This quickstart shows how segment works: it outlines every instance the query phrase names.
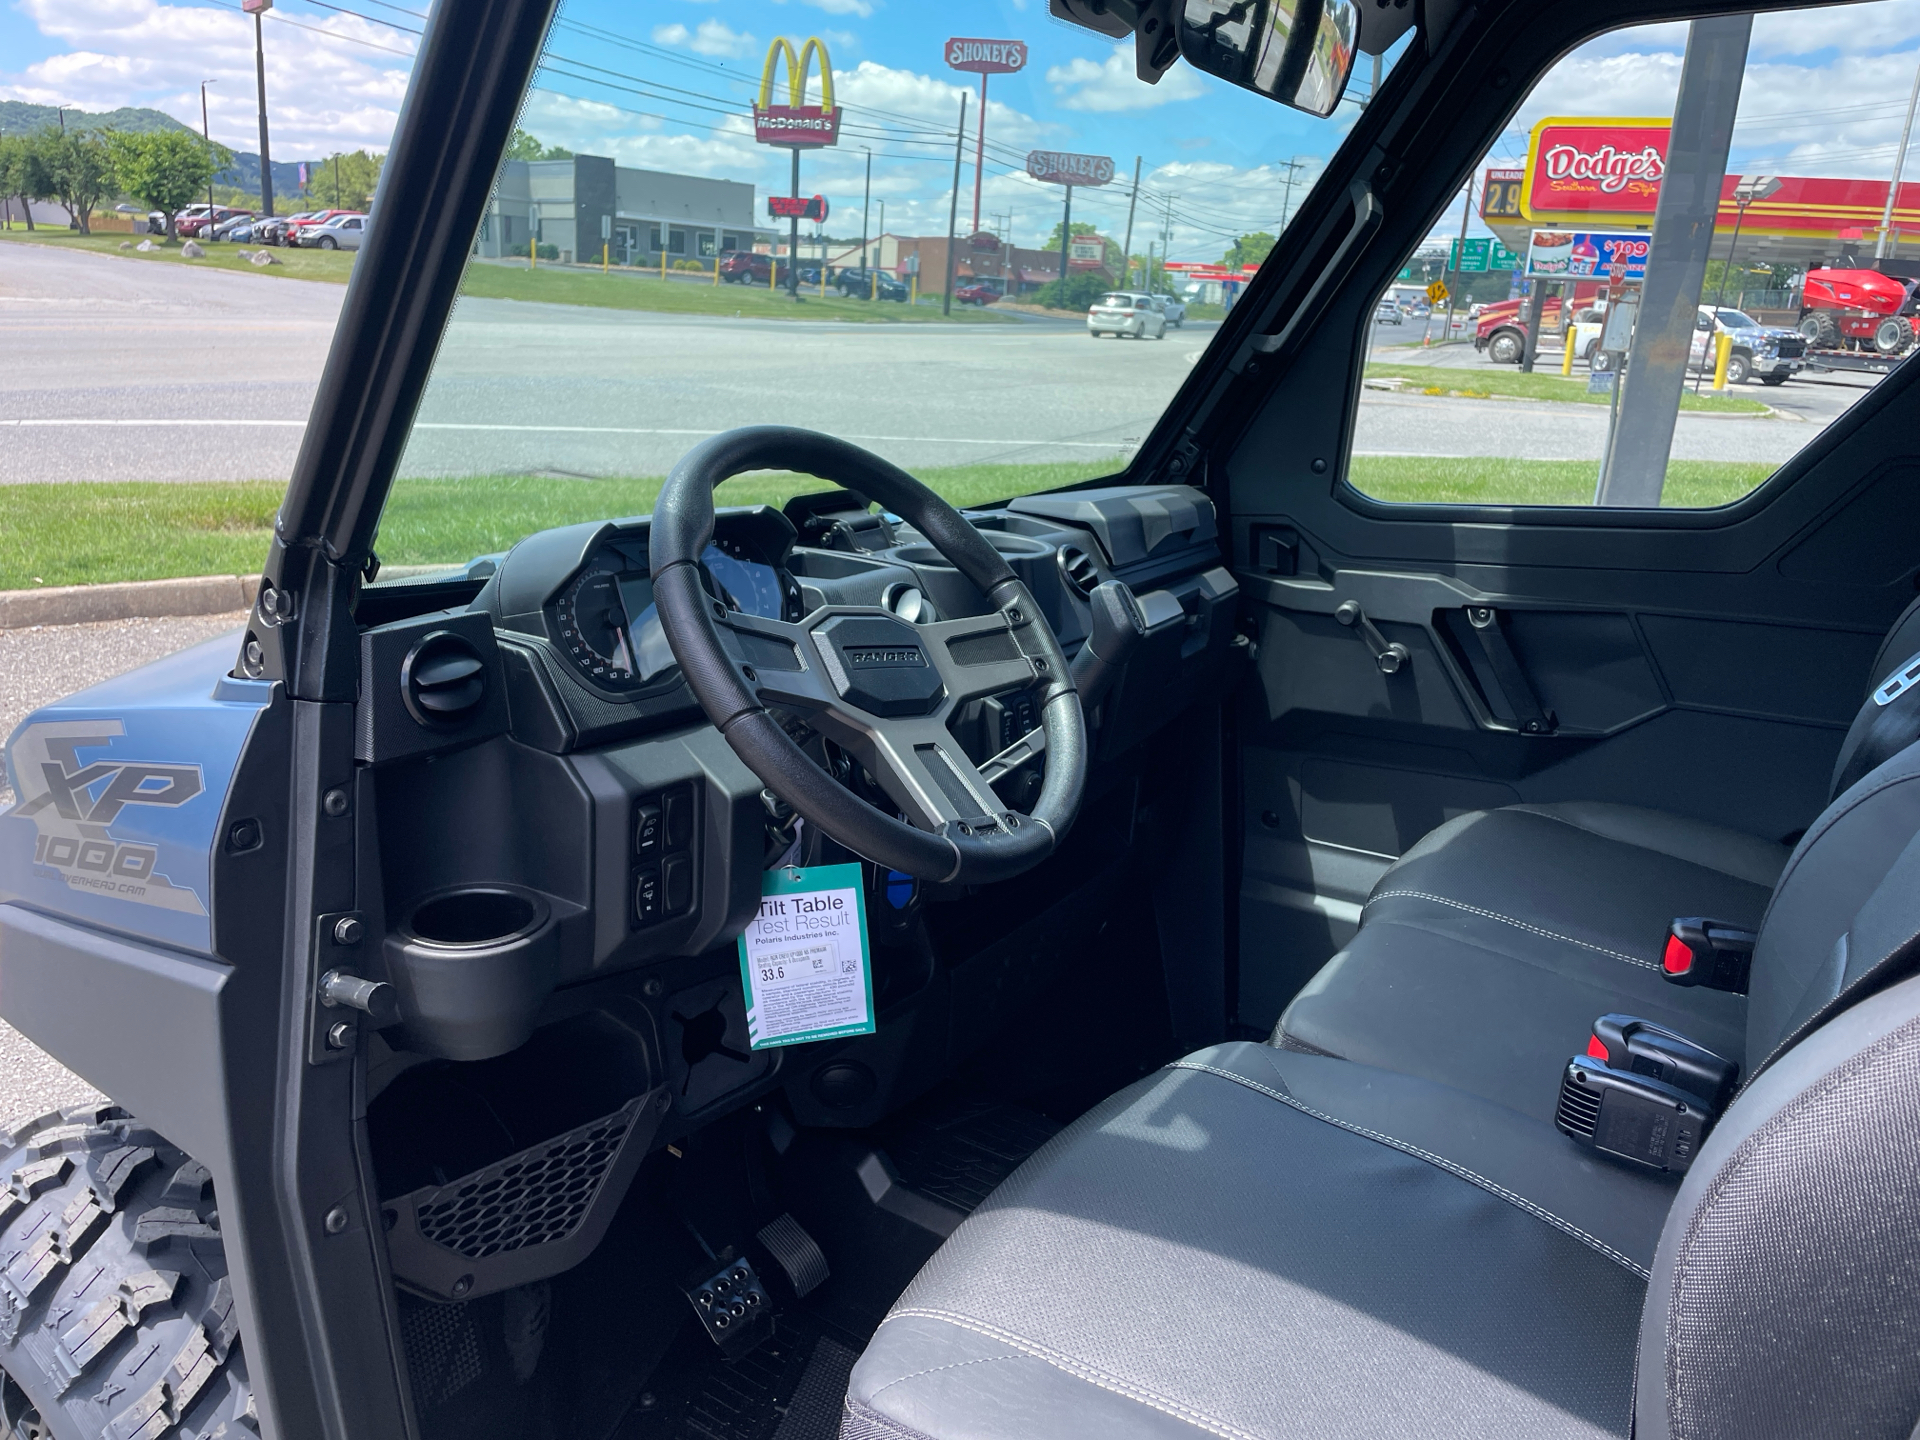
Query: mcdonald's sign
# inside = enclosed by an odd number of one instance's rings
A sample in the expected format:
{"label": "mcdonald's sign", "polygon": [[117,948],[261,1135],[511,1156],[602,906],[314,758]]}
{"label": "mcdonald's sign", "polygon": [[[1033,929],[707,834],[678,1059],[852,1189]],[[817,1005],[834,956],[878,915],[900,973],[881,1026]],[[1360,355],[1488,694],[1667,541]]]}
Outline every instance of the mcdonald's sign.
{"label": "mcdonald's sign", "polygon": [[[768,51],[757,103],[753,107],[756,142],[795,148],[818,148],[837,144],[841,109],[834,104],[833,79],[828,49],[816,38],[808,37],[797,54],[786,37],[775,36]],[[815,51],[819,56],[822,105],[805,105],[806,80]],[[783,56],[786,62],[789,104],[774,105],[776,64]]]}

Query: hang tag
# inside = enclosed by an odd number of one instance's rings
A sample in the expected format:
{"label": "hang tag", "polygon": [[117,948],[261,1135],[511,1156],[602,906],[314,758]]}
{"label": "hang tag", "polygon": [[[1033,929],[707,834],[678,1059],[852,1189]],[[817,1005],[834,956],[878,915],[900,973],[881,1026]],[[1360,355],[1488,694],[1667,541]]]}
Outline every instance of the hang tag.
{"label": "hang tag", "polygon": [[761,908],[737,942],[747,1003],[750,1048],[761,1049],[875,1032],[862,866],[858,862],[801,869],[784,866],[764,872]]}

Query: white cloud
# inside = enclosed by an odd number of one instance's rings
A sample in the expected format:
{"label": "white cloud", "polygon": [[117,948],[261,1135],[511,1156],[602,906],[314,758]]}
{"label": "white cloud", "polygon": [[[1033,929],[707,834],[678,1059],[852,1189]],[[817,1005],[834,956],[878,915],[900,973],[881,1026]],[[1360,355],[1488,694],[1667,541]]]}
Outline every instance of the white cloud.
{"label": "white cloud", "polygon": [[1201,78],[1188,66],[1180,65],[1166,72],[1158,84],[1150,85],[1138,79],[1132,40],[1118,44],[1103,63],[1079,56],[1065,65],[1050,66],[1045,75],[1064,109],[1095,112],[1117,112],[1147,109],[1194,98],[1206,92]]}
{"label": "white cloud", "polygon": [[655,27],[650,34],[656,44],[688,48],[696,53],[717,58],[738,58],[752,51],[757,42],[751,33],[734,31],[717,18],[708,18],[691,31],[684,24],[674,23]]}
{"label": "white cloud", "polygon": [[[156,107],[198,130],[201,124],[199,81],[213,79],[206,95],[213,138],[239,151],[258,149],[254,30],[251,18],[236,11],[148,0],[22,0],[18,7],[42,34],[73,47],[13,72],[0,72],[0,97],[100,111],[127,105]],[[387,147],[408,82],[415,36],[351,16],[302,14],[298,25],[270,22],[266,28],[267,91],[274,152],[279,159],[313,158],[342,149]]]}
{"label": "white cloud", "polygon": [[874,8],[870,0],[802,0],[803,3],[833,15],[854,15],[864,19],[871,16]]}

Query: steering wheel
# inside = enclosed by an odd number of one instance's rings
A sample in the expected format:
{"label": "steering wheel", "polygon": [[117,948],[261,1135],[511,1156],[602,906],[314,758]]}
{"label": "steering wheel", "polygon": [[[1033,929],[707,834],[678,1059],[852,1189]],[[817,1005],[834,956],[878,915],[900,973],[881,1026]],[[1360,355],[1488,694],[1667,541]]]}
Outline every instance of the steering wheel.
{"label": "steering wheel", "polygon": [[[658,496],[650,531],[650,565],[657,613],[674,656],[706,715],[753,774],[816,829],[868,860],[931,882],[986,883],[1020,874],[1050,854],[1078,813],[1087,765],[1085,721],[1067,661],[1032,596],[997,552],[951,505],[889,462],[845,441],[795,427],[739,428],[701,443],[677,463]],[[732,611],[703,588],[698,561],[714,530],[713,489],[728,478],[759,468],[805,472],[871,497],[905,519],[988,598],[986,615],[915,625],[878,606],[826,606],[794,624]],[[1007,809],[947,728],[952,714],[969,700],[1037,686],[1047,759],[1043,789],[1030,815]],[[805,754],[768,710],[770,704],[796,713],[859,760],[910,823],[883,812],[849,791]]]}

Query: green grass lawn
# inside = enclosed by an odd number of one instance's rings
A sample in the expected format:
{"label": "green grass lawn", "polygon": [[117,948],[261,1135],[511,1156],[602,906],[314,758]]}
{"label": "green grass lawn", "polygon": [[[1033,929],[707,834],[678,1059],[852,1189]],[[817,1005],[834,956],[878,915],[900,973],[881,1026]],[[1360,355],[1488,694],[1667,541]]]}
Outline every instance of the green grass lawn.
{"label": "green grass lawn", "polygon": [[797,302],[782,291],[759,286],[661,279],[657,272],[615,269],[603,274],[597,270],[546,265],[531,269],[523,265],[470,263],[462,284],[462,294],[479,297],[658,312],[798,320],[835,320],[862,323],[1020,323],[989,308],[955,305],[951,316],[942,315],[938,298],[923,298],[919,304],[847,299],[830,289],[823,298],[816,287],[803,287]]}
{"label": "green grass lawn", "polygon": [[[274,482],[147,483],[129,482],[10,486],[0,507],[0,589],[252,572],[263,562],[284,485]],[[384,513],[377,549],[385,565],[453,564],[509,547],[529,533],[567,523],[648,513],[661,479],[568,480],[526,477],[486,477],[456,480],[401,480]],[[1032,465],[976,465],[923,470],[918,478],[958,505],[977,504],[1111,474],[1122,462],[1112,460]],[[771,472],[728,481],[716,494],[718,504],[782,503],[790,496],[824,487],[813,477]]]}
{"label": "green grass lawn", "polygon": [[[1599,467],[1595,461],[1510,460],[1454,457],[1355,456],[1351,464],[1349,480],[1358,491],[1376,499],[1406,503],[1516,505],[1592,505]],[[1731,503],[1764,482],[1776,467],[1763,463],[1676,460],[1668,466],[1662,502],[1668,508],[1705,508]]]}
{"label": "green grass lawn", "polygon": [[30,233],[19,227],[10,231],[0,229],[0,240],[40,244],[56,248],[108,254],[145,262],[228,271],[239,271],[287,278],[345,283],[350,275],[354,259],[352,252],[272,248],[270,252],[278,263],[260,268],[239,257],[240,250],[251,254],[257,247],[220,242],[207,245],[205,258],[187,260],[180,255],[180,244],[151,236],[158,249],[144,253],[130,247],[147,238],[108,233],[83,236],[71,231],[42,228]]}
{"label": "green grass lawn", "polygon": [[[1472,398],[1500,396],[1606,406],[1610,396],[1587,393],[1585,378],[1563,378],[1556,371],[1527,374],[1504,367],[1464,369],[1448,367],[1402,366],[1369,363],[1364,371],[1367,378],[1397,378],[1410,383],[1402,389],[1415,393],[1460,395]],[[1689,389],[1682,392],[1680,406],[1681,411],[1729,414],[1765,415],[1770,408],[1761,401],[1742,397],[1695,394]]]}

